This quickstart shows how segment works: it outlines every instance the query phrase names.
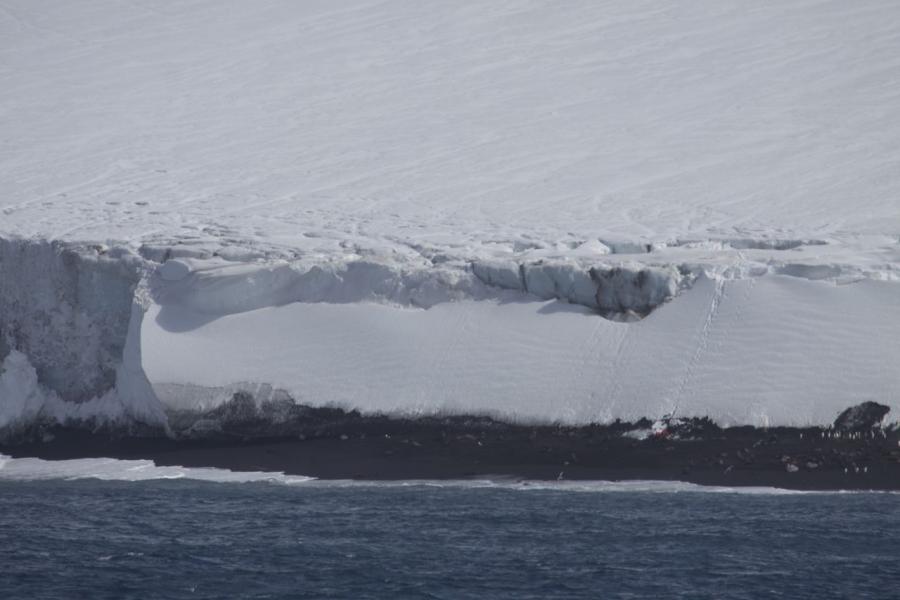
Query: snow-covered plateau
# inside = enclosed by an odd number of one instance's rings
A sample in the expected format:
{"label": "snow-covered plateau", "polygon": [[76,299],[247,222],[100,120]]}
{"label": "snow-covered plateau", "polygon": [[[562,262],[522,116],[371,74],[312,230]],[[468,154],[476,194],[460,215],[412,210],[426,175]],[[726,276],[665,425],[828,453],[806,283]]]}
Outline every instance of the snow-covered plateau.
{"label": "snow-covered plateau", "polygon": [[91,1],[0,0],[0,430],[40,421],[165,424],[171,413],[212,409],[242,390],[256,397],[401,415],[476,413],[517,421],[608,422],[618,419],[707,416],[722,425],[827,425],[847,406],[870,400],[891,406],[890,420],[900,418],[900,3],[889,1],[766,0],[498,2]]}

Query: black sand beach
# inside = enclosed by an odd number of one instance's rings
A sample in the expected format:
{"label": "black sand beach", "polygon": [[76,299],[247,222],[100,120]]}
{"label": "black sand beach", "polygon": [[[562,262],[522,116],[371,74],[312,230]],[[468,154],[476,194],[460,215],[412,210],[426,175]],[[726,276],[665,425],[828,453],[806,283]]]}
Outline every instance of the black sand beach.
{"label": "black sand beach", "polygon": [[399,419],[363,416],[334,409],[307,409],[303,420],[276,427],[252,421],[235,422],[202,436],[125,435],[59,427],[40,431],[40,438],[0,446],[0,453],[16,457],[37,457],[50,460],[96,457],[152,460],[159,465],[224,468],[241,471],[277,471],[326,479],[400,480],[429,479],[506,478],[534,480],[677,480],[707,485],[734,486],[766,486],[802,490],[900,490],[900,432],[859,423],[830,428],[720,428],[705,419],[682,420],[652,432],[649,421],[578,427],[514,425],[482,417]]}

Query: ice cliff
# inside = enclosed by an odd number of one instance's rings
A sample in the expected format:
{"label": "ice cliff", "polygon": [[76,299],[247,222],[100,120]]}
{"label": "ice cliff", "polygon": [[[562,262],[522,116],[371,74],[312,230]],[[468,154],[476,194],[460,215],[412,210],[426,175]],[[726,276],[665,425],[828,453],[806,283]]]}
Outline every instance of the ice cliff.
{"label": "ice cliff", "polygon": [[140,331],[144,308],[136,291],[141,279],[142,265],[140,259],[122,248],[107,248],[101,245],[81,246],[56,242],[9,239],[0,239],[0,415],[0,427],[14,426],[30,419],[45,417],[60,421],[101,419],[161,423],[165,416],[143,372],[140,353]]}

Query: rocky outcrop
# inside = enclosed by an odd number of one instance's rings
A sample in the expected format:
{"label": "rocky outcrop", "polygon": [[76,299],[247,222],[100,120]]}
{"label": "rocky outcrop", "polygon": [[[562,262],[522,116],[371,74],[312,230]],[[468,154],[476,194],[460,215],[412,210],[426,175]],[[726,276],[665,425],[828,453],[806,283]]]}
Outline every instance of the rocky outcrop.
{"label": "rocky outcrop", "polygon": [[876,427],[881,424],[884,418],[890,411],[890,407],[871,401],[867,401],[844,410],[837,418],[834,423],[834,428],[843,431],[855,431],[868,430]]}

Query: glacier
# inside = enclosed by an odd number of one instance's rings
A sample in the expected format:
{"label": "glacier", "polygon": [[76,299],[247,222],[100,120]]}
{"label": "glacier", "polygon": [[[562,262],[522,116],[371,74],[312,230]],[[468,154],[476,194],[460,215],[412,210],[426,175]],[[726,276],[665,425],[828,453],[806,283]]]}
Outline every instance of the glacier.
{"label": "glacier", "polygon": [[166,426],[172,411],[210,410],[243,389],[262,399],[274,391],[299,403],[402,415],[476,413],[510,420],[582,423],[708,415],[722,425],[827,425],[849,405],[874,399],[900,414],[900,19],[896,3],[801,0],[753,5],[735,1],[573,2],[557,6],[511,0],[493,3],[273,2],[97,2],[89,6],[49,1],[2,0],[0,12],[0,431],[38,422]]}

